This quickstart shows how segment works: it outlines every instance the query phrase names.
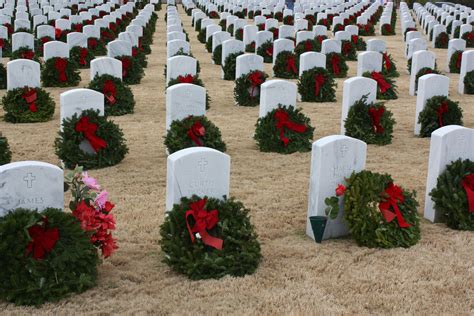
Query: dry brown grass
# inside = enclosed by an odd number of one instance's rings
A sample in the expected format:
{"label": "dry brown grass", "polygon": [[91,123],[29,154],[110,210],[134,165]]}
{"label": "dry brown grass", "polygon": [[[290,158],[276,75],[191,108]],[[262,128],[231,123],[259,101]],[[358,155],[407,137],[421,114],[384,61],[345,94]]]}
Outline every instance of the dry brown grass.
{"label": "dry brown grass", "polygon": [[[180,9],[185,27],[190,34],[192,51],[202,64],[201,76],[212,98],[209,118],[220,127],[232,158],[231,193],[252,210],[251,214],[262,244],[263,260],[256,274],[242,278],[227,277],[221,280],[191,281],[172,272],[161,260],[162,254],[158,245],[159,227],[163,220],[165,200],[166,160],[163,138],[165,131],[165,102],[163,70],[165,62],[165,37],[164,11],[160,12],[152,53],[143,83],[132,88],[137,100],[136,114],[114,118],[124,131],[131,152],[119,166],[92,172],[108,190],[117,206],[115,211],[118,223],[117,236],[120,248],[114,256],[100,267],[99,285],[93,289],[55,304],[46,304],[39,308],[22,308],[0,303],[0,309],[7,313],[69,314],[76,313],[224,314],[311,314],[315,313],[402,314],[474,314],[474,236],[472,232],[459,232],[448,229],[445,225],[422,221],[422,238],[419,244],[409,249],[378,250],[358,247],[351,239],[332,240],[319,245],[305,236],[310,153],[286,155],[259,152],[252,137],[259,108],[237,108],[233,100],[233,82],[220,80],[220,67],[211,64],[210,56],[196,39],[196,33],[190,28],[190,20]],[[374,171],[391,173],[398,184],[417,190],[422,211],[430,140],[413,137],[413,130],[416,98],[408,96],[408,80],[401,36],[392,37],[384,37],[402,75],[397,80],[400,99],[386,103],[397,121],[393,144],[383,147],[369,146],[367,168]],[[13,125],[0,121],[0,129],[9,139],[16,160],[40,160],[57,164],[52,144],[59,126],[59,110],[49,123]],[[337,103],[298,103],[316,126],[315,140],[339,132],[343,80],[338,79]],[[457,95],[457,75],[448,75],[451,79],[451,98],[460,102],[464,111],[465,126],[474,127],[474,97]],[[446,50],[435,49],[440,69],[444,69]],[[63,89],[50,89],[57,103]],[[356,63],[350,61],[350,77],[355,75]],[[88,72],[83,71],[83,85],[88,82]]]}

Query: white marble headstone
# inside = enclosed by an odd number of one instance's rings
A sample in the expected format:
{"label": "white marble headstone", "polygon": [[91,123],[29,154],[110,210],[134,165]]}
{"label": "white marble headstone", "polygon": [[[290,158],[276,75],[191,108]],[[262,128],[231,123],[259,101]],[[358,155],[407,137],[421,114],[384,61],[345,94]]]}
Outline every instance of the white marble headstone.
{"label": "white marble headstone", "polygon": [[291,106],[295,107],[297,98],[297,86],[295,83],[284,80],[276,79],[267,81],[261,85],[260,99],[259,116],[261,118],[265,116],[279,106],[287,107]]}
{"label": "white marble headstone", "polygon": [[68,34],[67,35],[67,44],[69,47],[69,49],[71,49],[75,47],[87,48],[88,44],[87,40],[88,38],[81,32],[72,32]]}
{"label": "white marble headstone", "polygon": [[40,64],[35,61],[24,59],[17,59],[7,63],[7,90],[12,90],[16,88],[30,87],[32,88],[36,87],[40,87]]}
{"label": "white marble headstone", "polygon": [[244,75],[256,70],[260,71],[264,71],[264,62],[263,57],[259,56],[255,54],[245,54],[238,56],[236,60],[236,75],[235,79],[237,79]]}
{"label": "white marble headstone", "polygon": [[[173,40],[167,43],[167,58],[169,58],[175,56],[178,52],[182,50],[184,54],[189,54],[190,52],[190,45],[187,41],[183,40]],[[131,48],[130,51],[131,53]]]}
{"label": "white marble headstone", "polygon": [[433,52],[424,50],[422,50],[414,53],[412,57],[412,64],[411,68],[410,81],[409,94],[414,96],[416,92],[415,90],[416,84],[416,76],[422,68],[428,68],[435,69],[435,62],[436,58]]}
{"label": "white marble headstone", "polygon": [[460,94],[464,94],[465,92],[464,78],[467,73],[474,70],[474,50],[468,50],[470,51],[465,51],[462,56],[461,67],[458,83],[458,91]]}
{"label": "white marble headstone", "polygon": [[192,84],[183,83],[181,84],[177,84],[167,88],[166,93],[166,129],[168,130],[172,122],[176,120],[181,120],[191,115],[196,116],[203,116],[206,112],[206,88]]}
{"label": "white marble headstone", "polygon": [[69,118],[76,114],[79,115],[84,111],[90,109],[95,110],[99,110],[100,115],[104,115],[104,96],[102,93],[89,89],[80,88],[76,89],[69,90],[60,94],[60,115],[61,129],[64,119]]}
{"label": "white marble headstone", "polygon": [[299,76],[301,76],[304,71],[309,70],[316,67],[325,68],[326,68],[326,55],[321,53],[315,52],[307,52],[300,55],[300,60],[299,64],[300,66],[299,72]]}
{"label": "white marble headstone", "polygon": [[358,54],[357,75],[357,76],[361,76],[366,72],[381,72],[382,70],[382,66],[383,56],[381,53],[373,51],[369,51]]}
{"label": "white marble headstone", "polygon": [[325,54],[334,53],[339,53],[340,55],[342,47],[340,46],[342,45],[341,41],[333,39],[326,39],[322,41],[321,53]]}
{"label": "white marble headstone", "polygon": [[92,81],[96,76],[109,75],[113,76],[121,80],[122,80],[122,62],[117,59],[109,57],[100,57],[92,60],[90,66],[90,80]]}
{"label": "white marble headstone", "polygon": [[69,58],[69,48],[67,44],[63,42],[59,41],[51,41],[44,44],[44,60],[46,61],[52,58],[58,57],[63,58]]}
{"label": "white marble headstone", "polygon": [[194,76],[197,74],[197,61],[195,58],[188,56],[175,56],[167,59],[167,73],[166,71],[167,79],[167,84],[171,80],[173,80],[181,76],[191,75]]}

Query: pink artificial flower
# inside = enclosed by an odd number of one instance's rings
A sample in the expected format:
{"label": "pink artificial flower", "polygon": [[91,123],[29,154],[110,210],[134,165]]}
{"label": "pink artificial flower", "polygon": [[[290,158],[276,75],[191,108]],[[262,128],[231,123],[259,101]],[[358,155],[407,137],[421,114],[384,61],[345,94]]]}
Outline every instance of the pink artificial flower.
{"label": "pink artificial flower", "polygon": [[82,180],[86,186],[92,190],[100,191],[100,186],[95,178],[89,177],[87,172],[83,172],[82,176]]}
{"label": "pink artificial flower", "polygon": [[96,198],[95,202],[97,206],[101,209],[103,209],[105,206],[108,199],[108,193],[105,189],[103,192],[102,190]]}

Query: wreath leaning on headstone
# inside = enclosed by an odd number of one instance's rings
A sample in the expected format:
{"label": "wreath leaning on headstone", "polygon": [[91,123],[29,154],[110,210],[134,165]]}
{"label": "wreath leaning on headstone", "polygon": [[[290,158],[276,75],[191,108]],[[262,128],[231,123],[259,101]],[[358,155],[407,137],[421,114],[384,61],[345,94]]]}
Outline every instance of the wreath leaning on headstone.
{"label": "wreath leaning on headstone", "polygon": [[85,110],[79,115],[76,114],[62,122],[63,127],[55,141],[55,150],[58,157],[63,161],[67,168],[72,168],[77,165],[80,165],[87,169],[96,169],[115,165],[122,161],[128,152],[123,136],[123,132],[115,123],[100,115],[99,111],[89,110]]}
{"label": "wreath leaning on headstone", "polygon": [[381,30],[381,34],[384,36],[390,36],[395,35],[395,31],[393,27],[392,28],[391,24],[390,24],[386,23],[388,24],[383,24]]}
{"label": "wreath leaning on headstone", "polygon": [[190,116],[182,120],[176,120],[172,122],[165,138],[164,143],[168,150],[169,154],[171,154],[182,149],[193,147],[200,147],[204,146],[218,150],[222,152],[226,152],[226,145],[222,140],[221,133],[218,127],[204,116]]}
{"label": "wreath leaning on headstone", "polygon": [[449,36],[446,32],[442,32],[436,37],[435,44],[435,48],[448,48]]}
{"label": "wreath leaning on headstone", "polygon": [[341,51],[342,57],[343,55],[345,59],[351,61],[356,61],[357,59],[357,51],[356,47],[353,43],[352,41],[346,40],[342,40],[341,43]]}
{"label": "wreath leaning on headstone", "polygon": [[4,39],[0,38],[0,46],[2,50],[2,53],[3,57],[11,57],[12,50],[11,41],[10,39],[6,38]]}
{"label": "wreath leaning on headstone", "polygon": [[41,71],[41,77],[42,83],[44,87],[68,87],[77,86],[81,80],[79,70],[78,72],[77,64],[67,58],[55,57],[49,59],[45,62],[43,67]]}
{"label": "wreath leaning on headstone", "polygon": [[464,83],[465,91],[463,91],[467,94],[474,94],[474,71],[470,71],[466,73],[464,79]]}
{"label": "wreath leaning on headstone", "polygon": [[282,51],[276,56],[275,63],[273,67],[274,76],[279,78],[290,79],[294,79],[298,78],[299,59],[297,55],[293,52],[287,51]]}
{"label": "wreath leaning on headstone", "polygon": [[345,59],[342,55],[338,53],[332,52],[333,53],[326,54],[326,69],[336,78],[343,78],[347,76],[348,67]]}
{"label": "wreath leaning on headstone", "polygon": [[459,50],[457,50],[452,53],[449,63],[449,67],[450,73],[460,73],[461,65],[462,61],[462,57],[463,51]]}
{"label": "wreath leaning on headstone", "polygon": [[107,74],[96,76],[89,84],[88,88],[99,92],[104,95],[104,110],[106,116],[118,116],[133,113],[135,104],[134,96],[130,88],[118,78]]}
{"label": "wreath leaning on headstone", "polygon": [[474,231],[474,162],[468,159],[464,160],[460,159],[448,165],[443,173],[438,177],[436,187],[430,192],[434,205],[435,210],[441,214],[441,219],[451,228],[461,230]]}
{"label": "wreath leaning on headstone", "polygon": [[6,113],[4,117],[5,121],[13,123],[26,123],[45,122],[50,120],[53,116],[55,109],[55,104],[49,93],[41,88],[33,88],[25,87],[23,88],[18,88],[7,91],[7,92],[2,99],[3,108]]}
{"label": "wreath leaning on headstone", "polygon": [[382,73],[378,72],[365,72],[362,76],[375,80],[377,83],[377,99],[384,100],[389,100],[398,99],[396,87],[394,81],[387,76]]}
{"label": "wreath leaning on headstone", "polygon": [[[167,88],[168,88],[176,84],[185,83],[194,84],[203,87],[205,87],[203,82],[199,77],[199,75],[192,76],[191,74],[188,74],[184,76],[179,76],[175,78],[169,80]],[[209,109],[210,107],[211,98],[210,97],[207,90],[206,91],[206,109]]]}
{"label": "wreath leaning on headstone", "polygon": [[351,35],[351,41],[355,46],[358,52],[359,51],[364,51],[367,49],[367,45],[363,38],[361,36],[355,35]]}
{"label": "wreath leaning on headstone", "polygon": [[419,113],[418,122],[421,126],[420,137],[430,137],[432,132],[439,128],[449,125],[463,125],[463,117],[462,110],[458,103],[451,100],[445,96],[434,96],[426,101],[426,104],[423,110]]}
{"label": "wreath leaning on headstone", "polygon": [[237,52],[235,53],[229,54],[225,59],[224,64],[222,67],[224,75],[224,80],[235,80],[236,72],[236,61],[237,57],[243,54],[243,52]]}
{"label": "wreath leaning on headstone", "polygon": [[39,63],[40,63],[40,61],[38,57],[33,50],[27,47],[20,47],[20,48],[12,52],[10,60],[22,59],[26,59],[35,61]]}
{"label": "wreath leaning on headstone", "polygon": [[268,40],[260,45],[257,49],[257,55],[262,56],[264,59],[264,63],[272,63],[273,59],[273,42],[270,40]]}
{"label": "wreath leaning on headstone", "polygon": [[471,48],[474,47],[474,31],[470,31],[472,32],[465,32],[462,36],[461,38],[466,41],[466,46],[467,48]]}
{"label": "wreath leaning on headstone", "polygon": [[310,119],[303,114],[300,110],[292,106],[286,106],[281,105],[263,117],[259,118],[256,124],[256,129],[254,137],[261,152],[275,152],[285,154],[290,154],[296,152],[306,152],[311,150],[314,129],[311,125]]}
{"label": "wreath leaning on headstone", "polygon": [[320,52],[321,50],[321,44],[317,41],[313,39],[308,39],[303,41],[302,41],[296,45],[295,49],[295,53],[299,56],[304,53],[309,52]]}
{"label": "wreath leaning on headstone", "polygon": [[6,89],[7,87],[7,71],[4,65],[2,64],[0,64],[0,89]]}
{"label": "wreath leaning on headstone", "polygon": [[212,59],[215,65],[221,65],[222,63],[222,44],[215,46],[213,53],[212,51]]}
{"label": "wreath leaning on headstone", "polygon": [[11,158],[12,154],[9,146],[7,138],[2,135],[0,131],[0,165],[3,165],[11,162]]}
{"label": "wreath leaning on headstone", "polygon": [[386,52],[382,53],[383,58],[382,69],[382,74],[389,77],[399,77],[399,73],[397,69],[396,65],[391,55]]}
{"label": "wreath leaning on headstone", "polygon": [[335,89],[337,85],[334,80],[332,75],[326,69],[318,67],[314,67],[303,72],[299,80],[298,85],[298,91],[301,96],[301,100],[304,102],[336,102]]}
{"label": "wreath leaning on headstone", "polygon": [[122,62],[122,74],[123,82],[130,85],[139,84],[144,75],[144,70],[142,66],[136,59],[131,56],[122,55],[114,57]]}
{"label": "wreath leaning on headstone", "polygon": [[88,48],[76,46],[70,49],[70,60],[74,61],[78,66],[81,69],[85,69],[90,67],[90,63],[95,57],[91,50],[90,51]]}
{"label": "wreath leaning on headstone", "polygon": [[427,67],[423,67],[425,68],[421,68],[416,75],[415,80],[415,94],[418,90],[418,86],[419,78],[425,75],[430,74],[440,74],[440,72],[438,70]]}
{"label": "wreath leaning on headstone", "polygon": [[93,37],[89,37],[87,41],[89,51],[95,56],[103,56],[107,54],[107,50],[105,42],[99,39]]}
{"label": "wreath leaning on headstone", "polygon": [[393,135],[393,128],[395,121],[392,117],[392,113],[387,109],[383,103],[367,103],[367,96],[363,96],[360,100],[356,101],[350,108],[344,124],[346,131],[345,135],[359,139],[369,144],[385,145],[391,143]]}
{"label": "wreath leaning on headstone", "polygon": [[254,227],[250,222],[249,211],[242,203],[231,198],[222,200],[211,198],[194,196],[190,198],[183,197],[180,204],[175,204],[172,210],[168,212],[164,222],[160,228],[161,238],[160,242],[161,248],[165,256],[163,261],[176,271],[185,275],[193,280],[204,279],[217,279],[226,275],[241,276],[254,273],[259,265],[261,258],[260,246]]}
{"label": "wreath leaning on headstone", "polygon": [[268,77],[266,73],[256,70],[243,75],[235,81],[234,96],[236,103],[240,106],[255,106],[259,105],[260,99],[260,89],[261,85],[265,82]]}

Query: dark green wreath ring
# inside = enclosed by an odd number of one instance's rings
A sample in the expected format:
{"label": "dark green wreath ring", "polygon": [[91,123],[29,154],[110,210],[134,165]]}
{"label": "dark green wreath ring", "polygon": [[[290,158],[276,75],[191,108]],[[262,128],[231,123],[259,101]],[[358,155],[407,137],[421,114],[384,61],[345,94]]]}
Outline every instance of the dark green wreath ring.
{"label": "dark green wreath ring", "polygon": [[423,67],[425,68],[421,68],[416,75],[415,82],[415,92],[418,91],[418,84],[419,78],[425,75],[430,74],[440,74],[440,72],[435,69],[434,69],[427,67]]}
{"label": "dark green wreath ring", "polygon": [[439,128],[449,125],[463,125],[463,117],[462,110],[458,102],[453,101],[445,96],[434,96],[426,101],[426,104],[423,110],[419,113],[418,122],[421,126],[420,133],[420,137],[430,137],[433,131]]}
{"label": "dark green wreath ring", "polygon": [[18,88],[10,90],[3,96],[2,100],[3,108],[5,112],[5,116],[4,117],[5,121],[13,123],[32,123],[49,121],[53,116],[55,109],[55,104],[50,94],[41,88],[33,88],[25,87],[23,88]]}
{"label": "dark green wreath ring", "polygon": [[451,228],[459,230],[474,231],[474,162],[468,159],[464,160],[460,159],[448,165],[443,173],[438,177],[436,187],[429,193],[434,203],[435,210],[441,214],[441,220],[447,224]]}
{"label": "dark green wreath ring", "polygon": [[435,48],[448,48],[449,39],[450,39],[448,34],[446,32],[442,32],[436,37],[435,44]]}
{"label": "dark green wreath ring", "polygon": [[239,106],[255,106],[259,105],[260,97],[260,89],[261,85],[265,82],[268,76],[264,71],[255,70],[243,75],[236,79],[235,83],[234,94],[234,98],[236,102]]}
{"label": "dark green wreath ring", "polygon": [[6,67],[2,64],[0,64],[0,89],[6,89],[7,87],[7,72]]}
{"label": "dark green wreath ring", "polygon": [[74,61],[80,69],[85,69],[90,67],[90,63],[95,57],[91,50],[87,48],[76,46],[70,50],[70,60]]}
{"label": "dark green wreath ring", "polygon": [[344,78],[347,76],[348,68],[345,58],[340,54],[339,53],[331,52],[333,53],[326,54],[326,69],[336,78]]}
{"label": "dark green wreath ring", "polygon": [[474,71],[470,71],[466,73],[464,79],[464,83],[465,91],[463,91],[467,94],[474,94]]}
{"label": "dark green wreath ring", "polygon": [[399,73],[397,70],[397,68],[392,56],[386,52],[382,54],[383,58],[382,69],[382,74],[388,77],[399,77]]}
{"label": "dark green wreath ring", "polygon": [[474,31],[470,31],[472,32],[466,32],[460,37],[466,41],[466,47],[470,48],[474,47]]}
{"label": "dark green wreath ring", "polygon": [[224,80],[235,80],[236,72],[236,61],[237,57],[245,53],[241,52],[237,52],[235,53],[229,54],[225,59],[224,66],[222,67],[224,75]]}
{"label": "dark green wreath ring", "polygon": [[97,38],[91,37],[89,37],[87,41],[88,41],[88,48],[94,56],[104,56],[107,54],[107,50],[105,42]]}
{"label": "dark green wreath ring", "polygon": [[176,120],[172,122],[165,138],[164,143],[168,150],[169,154],[171,154],[182,149],[193,147],[207,147],[215,149],[222,152],[226,152],[226,144],[223,142],[219,128],[204,116],[190,116],[182,120]]}
{"label": "dark green wreath ring", "polygon": [[331,73],[324,68],[316,67],[311,69],[304,71],[301,76],[298,83],[298,91],[301,96],[301,101],[306,102],[332,102],[336,101],[335,90],[337,85]]}
{"label": "dark green wreath ring", "polygon": [[212,53],[212,60],[213,60],[215,65],[221,65],[222,63],[222,45],[217,45]]}
{"label": "dark green wreath ring", "polygon": [[341,51],[342,57],[343,55],[345,59],[351,61],[356,61],[357,59],[357,50],[356,46],[352,41],[348,40],[342,40],[341,43]]}
{"label": "dark green wreath ring", "polygon": [[309,52],[320,52],[321,50],[321,44],[317,41],[313,39],[309,39],[301,42],[296,45],[295,49],[295,53],[299,56],[304,53]]}
{"label": "dark green wreath ring", "polygon": [[460,73],[461,65],[462,61],[462,57],[463,51],[459,50],[457,50],[452,53],[449,63],[449,67],[450,73]]}
{"label": "dark green wreath ring", "polygon": [[134,111],[135,103],[134,96],[130,88],[118,78],[107,74],[96,76],[89,84],[88,88],[99,92],[104,95],[104,110],[106,116],[118,116],[133,113]]}
{"label": "dark green wreath ring", "polygon": [[[185,83],[194,84],[202,87],[206,87],[205,86],[203,82],[199,77],[199,75],[197,75],[193,76],[189,74],[184,76],[180,76],[177,78],[170,79],[170,80],[167,87],[168,88],[176,84]],[[209,109],[211,100],[206,88],[206,109]]]}
{"label": "dark green wreath ring", "polygon": [[38,57],[35,53],[31,48],[23,47],[21,47],[17,50],[12,52],[10,60],[21,59],[26,59],[35,61],[39,63],[41,63]]}
{"label": "dark green wreath ring", "polygon": [[344,123],[346,135],[363,141],[369,144],[386,145],[391,143],[393,135],[393,127],[395,122],[390,111],[386,109],[385,105],[382,103],[367,103],[367,96],[363,96],[360,100],[356,101],[350,108],[346,119]]}
{"label": "dark green wreath ring", "polygon": [[114,57],[122,62],[122,72],[123,82],[130,85],[139,84],[144,75],[144,70],[142,66],[139,61],[131,56],[122,55]]}
{"label": "dark green wreath ring", "polygon": [[377,82],[377,99],[382,100],[393,100],[398,98],[395,82],[390,77],[379,72],[363,72],[363,77],[371,78]]}
{"label": "dark green wreath ring", "polygon": [[[85,110],[79,115],[76,114],[62,122],[63,130],[59,132],[59,136],[55,139],[55,150],[57,155],[64,163],[67,169],[72,169],[78,165],[82,166],[86,169],[97,169],[115,165],[121,162],[124,158],[128,151],[123,135],[122,131],[115,123],[100,115],[98,110]],[[89,148],[88,152],[82,149],[85,144]]]}
{"label": "dark green wreath ring", "polygon": [[11,152],[7,138],[3,136],[1,132],[0,133],[0,165],[3,165],[11,162],[12,153]]}
{"label": "dark green wreath ring", "polygon": [[[165,255],[162,261],[175,271],[184,275],[193,280],[222,278],[227,275],[238,277],[254,273],[258,267],[262,257],[258,238],[249,216],[250,211],[240,202],[232,198],[225,198],[221,200],[213,198],[194,196],[190,198],[183,197],[180,203],[174,205],[172,210],[168,212],[164,222],[160,228],[161,239],[160,243],[162,251]],[[200,225],[202,214],[206,216],[207,225]]]}
{"label": "dark green wreath ring", "polygon": [[76,63],[71,60],[67,58],[54,57],[49,59],[45,62],[41,71],[41,75],[42,85],[45,87],[68,87],[77,86],[81,80],[79,71]]}
{"label": "dark green wreath ring", "polygon": [[273,67],[274,76],[279,78],[290,79],[298,79],[299,59],[295,53],[287,51],[281,51],[276,57],[275,63]]}
{"label": "dark green wreath ring", "polygon": [[290,154],[296,152],[307,152],[311,150],[314,129],[311,125],[310,119],[304,115],[301,111],[292,106],[287,107],[281,105],[263,117],[259,118],[256,124],[256,129],[254,137],[261,152],[275,152],[285,154]]}
{"label": "dark green wreath ring", "polygon": [[270,40],[268,40],[260,45],[257,49],[257,55],[262,56],[264,59],[264,63],[272,63],[273,61],[273,42]]}

